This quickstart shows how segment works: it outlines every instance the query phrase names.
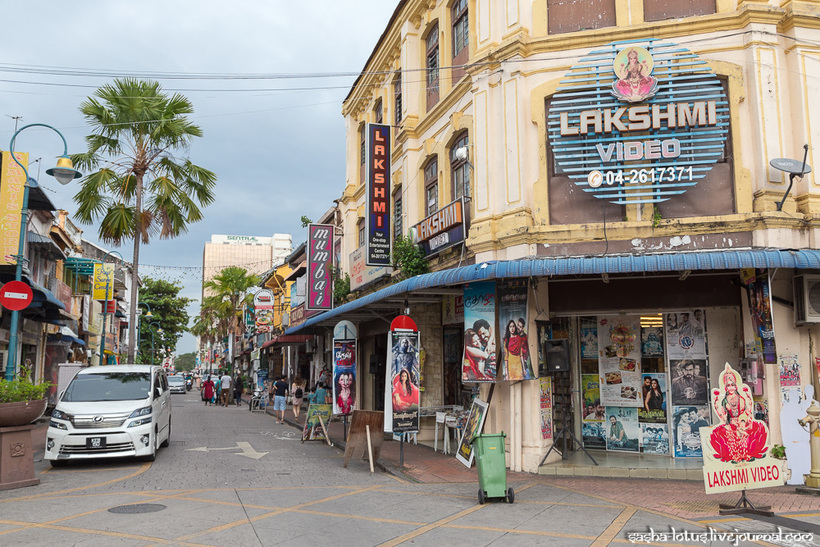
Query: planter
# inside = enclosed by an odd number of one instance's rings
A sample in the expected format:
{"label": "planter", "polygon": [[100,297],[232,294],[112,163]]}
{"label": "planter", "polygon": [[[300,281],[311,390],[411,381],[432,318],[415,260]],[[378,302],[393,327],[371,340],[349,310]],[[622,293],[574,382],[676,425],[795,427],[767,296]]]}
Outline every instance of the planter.
{"label": "planter", "polygon": [[0,427],[11,427],[28,425],[36,420],[43,415],[47,405],[47,399],[39,399],[39,400],[8,403],[0,403]]}

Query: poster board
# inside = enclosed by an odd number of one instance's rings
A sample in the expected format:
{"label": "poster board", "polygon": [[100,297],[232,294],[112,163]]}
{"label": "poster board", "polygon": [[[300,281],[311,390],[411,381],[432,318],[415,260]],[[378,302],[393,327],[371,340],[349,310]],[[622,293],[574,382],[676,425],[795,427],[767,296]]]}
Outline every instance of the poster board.
{"label": "poster board", "polygon": [[326,431],[322,428],[319,417],[326,427],[332,414],[332,404],[310,404],[308,410],[302,436],[302,442],[315,440],[326,441]]}
{"label": "poster board", "polygon": [[456,458],[470,469],[474,455],[473,452],[472,441],[475,436],[481,433],[486,416],[489,404],[475,397],[472,405],[465,429],[462,434],[456,454]]}
{"label": "poster board", "polygon": [[379,411],[359,410],[354,410],[353,412],[346,442],[343,467],[347,468],[349,462],[351,458],[360,454],[366,454],[368,442],[367,435],[367,426],[369,426],[370,434],[370,440],[373,452],[373,462],[377,461],[380,455],[380,451],[384,438],[383,430],[384,412]]}
{"label": "poster board", "polygon": [[385,410],[390,412],[390,419],[385,421],[384,426],[395,435],[419,431],[420,385],[420,335],[414,321],[408,316],[398,316],[392,321],[388,337],[389,346],[388,351],[389,374],[386,379],[386,392]]}

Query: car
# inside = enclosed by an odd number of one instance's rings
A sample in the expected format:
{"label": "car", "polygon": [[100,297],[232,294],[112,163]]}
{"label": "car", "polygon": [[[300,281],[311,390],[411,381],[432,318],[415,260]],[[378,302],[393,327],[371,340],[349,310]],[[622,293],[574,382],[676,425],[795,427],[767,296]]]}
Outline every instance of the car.
{"label": "car", "polygon": [[162,367],[149,365],[113,365],[84,368],[80,370],[59,397],[49,422],[44,458],[55,468],[76,460],[118,457],[141,457],[148,461],[154,461],[159,448],[169,446],[171,431],[171,402],[168,381]]}
{"label": "car", "polygon": [[173,375],[167,377],[168,383],[171,393],[186,393],[186,381],[183,376]]}

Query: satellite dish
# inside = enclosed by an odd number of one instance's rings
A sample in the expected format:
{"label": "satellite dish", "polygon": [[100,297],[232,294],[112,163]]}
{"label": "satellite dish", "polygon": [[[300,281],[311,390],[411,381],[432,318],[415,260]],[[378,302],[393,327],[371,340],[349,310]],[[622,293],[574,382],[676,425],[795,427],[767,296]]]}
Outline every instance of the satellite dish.
{"label": "satellite dish", "polygon": [[805,174],[811,173],[812,170],[810,166],[798,160],[783,158],[775,158],[770,161],[771,166],[776,169],[793,175],[801,176]]}

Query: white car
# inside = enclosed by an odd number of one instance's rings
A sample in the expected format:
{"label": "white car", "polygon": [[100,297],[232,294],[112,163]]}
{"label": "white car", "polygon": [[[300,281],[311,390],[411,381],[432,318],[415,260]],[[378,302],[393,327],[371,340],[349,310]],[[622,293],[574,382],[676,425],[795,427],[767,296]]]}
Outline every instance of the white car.
{"label": "white car", "polygon": [[168,382],[171,393],[186,393],[186,379],[182,376],[172,375],[167,377]]}
{"label": "white car", "polygon": [[61,466],[72,460],[117,457],[141,457],[154,462],[158,448],[169,445],[171,429],[171,405],[169,385],[163,367],[147,365],[113,365],[84,368],[80,370],[59,398],[50,420],[44,457],[53,466]]}

